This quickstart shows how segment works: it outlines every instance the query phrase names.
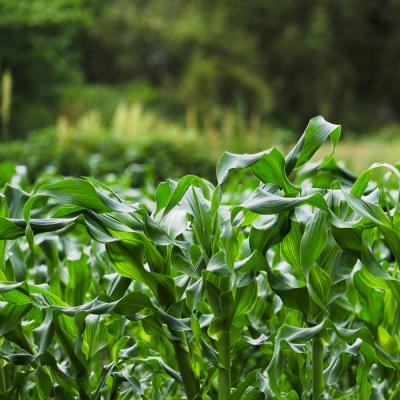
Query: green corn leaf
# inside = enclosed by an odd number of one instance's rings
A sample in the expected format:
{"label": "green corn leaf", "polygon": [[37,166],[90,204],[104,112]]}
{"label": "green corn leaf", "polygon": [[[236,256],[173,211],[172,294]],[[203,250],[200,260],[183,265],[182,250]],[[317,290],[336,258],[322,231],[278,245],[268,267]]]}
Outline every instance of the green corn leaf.
{"label": "green corn leaf", "polygon": [[249,243],[251,250],[257,250],[264,254],[269,248],[278,243],[281,242],[290,231],[290,221],[288,217],[287,213],[280,213],[279,215],[275,215],[271,218],[267,223],[259,224],[258,223],[251,226],[249,236]]}
{"label": "green corn leaf", "polygon": [[53,315],[50,309],[46,310],[45,318],[40,326],[34,330],[35,341],[38,348],[40,354],[44,354],[45,351],[47,351],[53,340],[55,331],[53,323]]}
{"label": "green corn leaf", "polygon": [[370,398],[372,392],[371,389],[372,389],[372,385],[369,380],[368,375],[368,370],[364,358],[362,358],[361,363],[358,365],[357,370],[357,375],[356,379],[359,386],[358,395],[360,399],[365,397],[365,399]]}
{"label": "green corn leaf", "polygon": [[39,199],[45,197],[55,198],[60,203],[65,203],[89,209],[99,213],[111,211],[122,212],[132,212],[136,208],[112,198],[106,194],[104,190],[97,188],[85,179],[68,178],[63,180],[40,187],[36,194],[27,201],[24,208],[24,217],[27,218],[34,203]]}
{"label": "green corn leaf", "polygon": [[[163,214],[166,215],[170,211],[180,202],[187,191],[191,186],[195,186],[201,188],[205,192],[207,192],[214,187],[208,182],[196,176],[191,175],[187,175],[180,180],[177,184],[169,181],[170,190],[167,192],[165,185],[161,187],[157,194],[157,211],[158,211],[164,208]],[[171,186],[174,188],[171,190]]]}
{"label": "green corn leaf", "polygon": [[305,275],[307,276],[310,269],[315,263],[327,244],[328,238],[328,231],[329,227],[327,213],[319,209],[316,209],[311,218],[306,224],[304,233],[300,245],[300,261]]}
{"label": "green corn leaf", "polygon": [[129,240],[125,239],[109,243],[106,245],[107,253],[116,271],[121,275],[146,284],[153,292],[166,306],[175,302],[175,285],[170,277],[158,273],[147,271],[144,266],[145,243],[132,236]]}
{"label": "green corn leaf", "polygon": [[251,311],[255,304],[257,300],[258,291],[257,288],[257,283],[254,278],[252,274],[248,274],[248,275],[242,278],[238,284],[235,295],[235,302],[234,307],[236,316],[246,314]]}
{"label": "green corn leaf", "polygon": [[13,283],[5,282],[0,282],[0,298],[4,299],[4,300],[13,304],[19,305],[23,305],[30,304],[31,300],[29,294],[29,288],[26,282]]}
{"label": "green corn leaf", "polygon": [[279,196],[259,189],[253,197],[243,203],[241,207],[258,214],[278,214],[287,211],[304,204],[310,205],[321,209],[322,210],[329,211],[324,197],[319,193],[315,193],[307,196],[287,197]]}
{"label": "green corn leaf", "polygon": [[81,304],[85,301],[86,293],[88,292],[91,282],[91,273],[89,264],[87,256],[82,256],[77,259],[68,260],[67,265],[69,277],[68,283],[66,291],[66,302],[72,305],[77,305]]}
{"label": "green corn leaf", "polygon": [[267,184],[270,183],[279,185],[288,193],[294,192],[294,193],[298,192],[298,188],[291,183],[288,179],[285,172],[285,159],[281,152],[277,148],[273,148],[259,153],[249,155],[249,154],[242,155],[225,152],[217,164],[217,180],[220,185],[225,182],[230,171],[234,169],[238,169],[249,168],[262,182]]}
{"label": "green corn leaf", "polygon": [[4,189],[4,195],[6,199],[8,212],[7,216],[11,218],[21,218],[24,205],[29,198],[29,194],[17,187],[7,184]]}
{"label": "green corn leaf", "polygon": [[331,137],[332,145],[332,153],[326,157],[322,164],[328,164],[332,158],[336,146],[339,140],[341,132],[341,126],[329,123],[322,116],[318,116],[311,119],[300,139],[286,158],[285,163],[286,173],[289,175],[295,168],[299,168],[306,163],[329,137]]}
{"label": "green corn leaf", "polygon": [[224,251],[220,251],[212,257],[209,262],[206,269],[216,275],[221,276],[228,277],[231,275],[231,271],[228,266],[226,262],[226,254]]}
{"label": "green corn leaf", "polygon": [[20,305],[10,304],[6,304],[0,308],[0,334],[2,337],[17,327],[17,325],[28,311],[30,310],[31,306],[28,304]]}
{"label": "green corn leaf", "polygon": [[310,301],[308,292],[306,287],[306,283],[304,280],[300,280],[296,277],[285,274],[276,274],[269,265],[267,265],[268,277],[268,281],[272,289],[280,298],[285,305],[290,308],[299,311],[305,315],[307,315],[310,309]]}
{"label": "green corn leaf", "polygon": [[254,250],[249,256],[244,259],[235,262],[234,267],[235,271],[238,271],[242,273],[262,271],[266,269],[266,262],[265,258],[259,250]]}
{"label": "green corn leaf", "polygon": [[332,281],[331,276],[323,269],[316,265],[315,265],[310,269],[309,274],[308,287],[311,298],[324,310],[328,302]]}
{"label": "green corn leaf", "polygon": [[203,278],[201,278],[191,283],[193,284],[189,285],[186,291],[187,303],[192,312],[195,308],[197,308],[201,301],[204,291],[204,282]]}
{"label": "green corn leaf", "polygon": [[304,278],[304,271],[302,267],[301,256],[301,249],[302,237],[301,233],[300,224],[292,220],[290,231],[281,243],[281,251],[283,256],[290,265]]}
{"label": "green corn leaf", "polygon": [[121,275],[147,284],[147,280],[152,285],[148,272],[144,267],[144,253],[145,251],[143,241],[133,238],[124,241],[120,240],[109,243],[106,245],[107,253],[116,271]]}
{"label": "green corn leaf", "polygon": [[[49,232],[53,232],[67,228],[75,224],[77,222],[82,220],[79,216],[74,218],[58,218],[54,219],[50,218],[37,219],[33,219],[29,221],[30,226],[34,234]],[[0,240],[8,240],[15,239],[19,237],[24,236],[27,224],[24,220],[20,219],[13,219],[4,217],[0,217]]]}
{"label": "green corn leaf", "polygon": [[373,173],[375,170],[382,169],[386,170],[400,179],[400,171],[395,167],[389,164],[385,163],[374,163],[368,168],[360,174],[353,186],[351,190],[351,194],[357,197],[361,197],[364,193],[369,183]]}
{"label": "green corn leaf", "polygon": [[15,220],[8,218],[4,217],[0,217],[0,237],[2,240],[6,240],[15,239],[24,235],[25,231],[25,227],[26,225],[24,221],[19,220]]}
{"label": "green corn leaf", "polygon": [[101,319],[100,315],[88,315],[85,319],[85,329],[83,333],[83,338],[84,342],[83,351],[85,355],[88,360],[93,358],[97,353],[108,345],[110,341],[110,336],[107,329]]}
{"label": "green corn leaf", "polygon": [[205,289],[208,300],[209,303],[213,313],[216,316],[221,316],[222,314],[222,306],[220,300],[221,293],[221,289],[219,288],[214,284],[208,280],[206,280],[205,283]]}
{"label": "green corn leaf", "polygon": [[38,395],[40,399],[45,399],[50,397],[51,396],[52,386],[52,380],[51,375],[44,369],[46,368],[39,367],[36,375],[38,384],[36,387],[37,392],[38,390]]}
{"label": "green corn leaf", "polygon": [[362,261],[365,268],[362,269],[362,276],[366,284],[372,287],[378,287],[389,290],[391,291],[400,305],[400,282],[394,278],[381,266],[372,253],[363,242],[361,232],[359,229],[351,228],[340,228],[332,226],[332,232],[335,239],[338,244],[342,249],[350,252],[357,256]]}
{"label": "green corn leaf", "polygon": [[380,207],[372,203],[363,200],[351,194],[346,191],[342,191],[351,208],[359,214],[374,223],[380,226],[389,226],[390,228],[391,223],[390,219]]}

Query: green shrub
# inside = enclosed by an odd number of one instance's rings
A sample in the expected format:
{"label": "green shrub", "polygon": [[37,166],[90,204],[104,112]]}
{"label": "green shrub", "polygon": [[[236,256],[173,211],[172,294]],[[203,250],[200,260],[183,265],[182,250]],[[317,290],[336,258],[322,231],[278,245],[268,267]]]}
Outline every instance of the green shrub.
{"label": "green shrub", "polygon": [[98,177],[111,173],[121,174],[129,165],[138,163],[147,166],[153,170],[154,180],[159,181],[171,177],[179,178],[188,172],[211,179],[214,173],[215,161],[206,156],[206,150],[203,142],[194,140],[180,139],[176,137],[154,135],[132,143],[126,143],[114,138],[100,134],[97,138],[87,138],[77,135],[72,138],[66,143],[60,143],[56,130],[52,128],[33,134],[29,139],[22,141],[7,142],[0,146],[0,161],[10,161],[27,166],[32,182],[49,166],[53,166],[61,175],[76,176],[83,176],[92,175]]}
{"label": "green shrub", "polygon": [[272,143],[288,144],[293,136],[292,132],[281,128],[263,124],[256,118],[249,124],[240,116],[228,111],[216,110],[204,127],[199,126],[189,115],[187,126],[176,124],[163,119],[140,103],[127,104],[119,102],[110,115],[104,117],[102,112],[106,110],[99,104],[100,110],[94,109],[86,112],[73,122],[63,117],[59,118],[57,125],[31,133],[25,140],[3,143],[0,147],[0,161],[10,160],[27,166],[30,175],[33,180],[50,165],[56,168],[61,175],[80,176],[92,175],[98,177],[111,173],[121,174],[131,163],[146,165],[152,168],[156,181],[164,180],[168,178],[178,178],[188,173],[195,174],[210,180],[214,179],[215,164],[222,149],[241,152],[256,151]]}

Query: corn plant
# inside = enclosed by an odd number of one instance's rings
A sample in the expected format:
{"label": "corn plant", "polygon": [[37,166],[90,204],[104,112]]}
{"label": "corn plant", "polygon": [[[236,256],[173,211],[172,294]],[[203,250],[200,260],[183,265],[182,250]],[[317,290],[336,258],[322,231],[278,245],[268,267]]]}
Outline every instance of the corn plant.
{"label": "corn plant", "polygon": [[[400,299],[398,264],[400,255],[399,216],[399,171],[388,164],[375,164],[357,177],[335,160],[334,153],[342,128],[317,117],[311,120],[298,142],[286,157],[277,147],[255,154],[223,154],[216,168],[217,184],[191,175],[133,192],[122,177],[108,186],[91,178],[61,178],[51,174],[43,175],[33,187],[26,182],[22,170],[3,165],[4,176],[0,204],[0,364],[0,396],[5,398],[158,399],[340,399],[396,399],[399,395],[399,331],[398,306]],[[315,152],[329,139],[332,145],[331,154],[315,162]]]}

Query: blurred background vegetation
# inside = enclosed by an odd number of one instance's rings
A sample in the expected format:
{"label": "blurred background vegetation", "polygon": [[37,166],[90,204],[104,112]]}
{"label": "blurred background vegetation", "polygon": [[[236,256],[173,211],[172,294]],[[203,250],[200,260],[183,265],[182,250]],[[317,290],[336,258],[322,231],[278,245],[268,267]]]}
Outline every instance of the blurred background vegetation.
{"label": "blurred background vegetation", "polygon": [[130,164],[148,165],[157,179],[191,173],[213,178],[215,161],[223,150],[255,152],[273,144],[288,145],[300,134],[311,117],[322,113],[327,120],[344,124],[347,142],[339,148],[339,155],[356,168],[362,168],[377,159],[392,162],[397,161],[400,142],[400,2],[396,0],[323,0],[247,0],[184,1],[180,0],[0,0],[0,21],[1,131],[0,160],[11,160],[26,164],[33,177],[51,164],[62,173],[71,175],[117,173]]}

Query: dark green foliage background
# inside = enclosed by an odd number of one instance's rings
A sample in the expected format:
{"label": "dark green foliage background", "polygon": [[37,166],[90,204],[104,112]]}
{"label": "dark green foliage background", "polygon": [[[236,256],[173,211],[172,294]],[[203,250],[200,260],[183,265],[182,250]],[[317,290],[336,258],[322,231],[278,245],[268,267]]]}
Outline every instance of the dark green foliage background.
{"label": "dark green foliage background", "polygon": [[[396,0],[300,1],[272,0],[230,1],[126,0],[0,0],[0,70],[11,69],[14,79],[14,93],[11,128],[14,137],[31,129],[49,125],[60,112],[73,117],[83,108],[96,104],[106,115],[119,96],[128,101],[134,98],[149,104],[172,119],[181,119],[187,109],[193,110],[201,118],[220,108],[229,107],[247,118],[257,115],[275,120],[284,125],[299,130],[312,115],[322,113],[329,119],[342,121],[349,130],[364,131],[388,123],[398,122],[399,85],[400,3]],[[111,86],[117,88],[103,103],[98,95]],[[133,90],[121,92],[128,84],[133,85]]]}

